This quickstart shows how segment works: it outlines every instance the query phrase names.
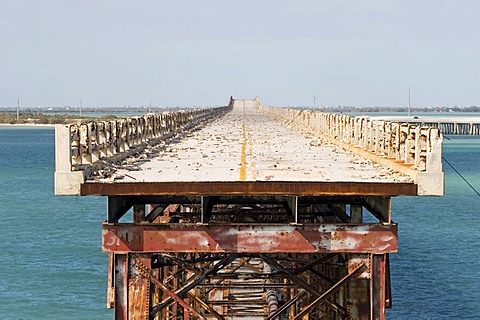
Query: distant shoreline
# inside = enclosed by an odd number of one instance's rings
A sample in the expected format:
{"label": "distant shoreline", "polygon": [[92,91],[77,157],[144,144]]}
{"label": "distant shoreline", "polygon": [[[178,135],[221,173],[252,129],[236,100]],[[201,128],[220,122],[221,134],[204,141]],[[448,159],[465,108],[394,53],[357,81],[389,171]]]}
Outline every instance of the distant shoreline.
{"label": "distant shoreline", "polygon": [[55,126],[55,124],[34,124],[26,123],[14,124],[4,123],[0,123],[0,127],[37,127],[54,128]]}

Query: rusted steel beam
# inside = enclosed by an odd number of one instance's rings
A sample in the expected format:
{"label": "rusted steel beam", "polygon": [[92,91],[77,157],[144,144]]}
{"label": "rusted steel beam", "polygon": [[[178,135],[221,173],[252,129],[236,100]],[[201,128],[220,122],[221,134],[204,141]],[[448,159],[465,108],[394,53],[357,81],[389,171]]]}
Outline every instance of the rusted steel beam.
{"label": "rusted steel beam", "polygon": [[114,307],[114,318],[117,320],[129,320],[128,311],[128,254],[114,254],[115,264],[115,280]]}
{"label": "rusted steel beam", "polygon": [[114,277],[115,273],[115,254],[111,252],[110,254],[109,252],[109,259],[108,263],[109,269],[108,268],[107,293],[107,308],[109,309],[114,308],[115,296],[115,281]]}
{"label": "rusted steel beam", "polygon": [[311,269],[317,265],[321,263],[323,263],[332,258],[335,255],[330,254],[326,254],[322,256],[309,262],[306,264],[291,271],[292,274],[296,274],[297,275]]}
{"label": "rusted steel beam", "polygon": [[133,204],[128,197],[116,196],[110,196],[109,195],[108,200],[107,211],[108,209],[107,218],[107,222],[109,222],[113,223],[118,222],[121,217],[133,206]]}
{"label": "rusted steel beam", "polygon": [[372,258],[372,277],[370,282],[371,286],[371,296],[370,300],[371,306],[371,319],[380,320],[385,320],[386,296],[386,254],[374,254]]}
{"label": "rusted steel beam", "polygon": [[[272,266],[278,270],[283,272],[286,278],[292,282],[302,287],[306,291],[315,297],[319,297],[322,295],[318,291],[307,282],[305,281],[303,277],[290,273],[285,267],[272,258],[267,255],[262,254],[258,256]],[[347,312],[340,306],[333,302],[326,300],[329,305],[337,311],[343,313]]]}
{"label": "rusted steel beam", "polygon": [[309,253],[393,253],[397,251],[397,224],[384,225],[380,224],[362,225],[340,224],[278,225],[255,225],[243,224],[221,225],[169,224],[147,225],[119,224],[112,224],[104,223],[102,229],[103,238],[102,247],[104,252],[143,252],[147,253],[164,252],[198,252],[221,253],[273,253],[278,252]]}
{"label": "rusted steel beam", "polygon": [[199,319],[207,319],[204,317],[188,303],[185,301],[173,291],[168,289],[163,283],[151,275],[147,269],[137,260],[134,262],[134,266],[143,276],[148,277],[153,284],[158,287],[166,294],[177,303],[181,305],[183,308],[187,309]]}
{"label": "rusted steel beam", "polygon": [[295,316],[294,320],[302,319],[303,316],[310,312],[314,308],[320,304],[328,298],[332,294],[338,290],[342,286],[351,279],[362,272],[366,267],[362,262],[350,273],[348,274],[325,292],[302,310],[302,311]]}
{"label": "rusted steel beam", "polygon": [[287,310],[294,304],[303,297],[306,293],[307,292],[302,290],[291,299],[280,307],[276,312],[268,316],[266,320],[278,319],[276,318],[281,315],[283,312]]}
{"label": "rusted steel beam", "polygon": [[[222,269],[228,265],[237,258],[237,255],[229,255],[220,260],[220,261],[211,268],[200,275],[195,276],[186,281],[189,282],[185,286],[174,292],[176,295],[181,296],[188,293],[192,289],[194,288],[200,283],[207,277],[212,274],[216,273],[217,271]],[[153,307],[151,311],[153,316],[159,311],[163,308],[175,300],[171,295],[170,298],[166,299],[157,305]],[[193,281],[189,281],[193,279]]]}
{"label": "rusted steel beam", "polygon": [[169,205],[170,204],[157,204],[159,205],[155,205],[147,215],[145,218],[146,221],[152,222],[161,215],[162,215],[164,211]]}
{"label": "rusted steel beam", "polygon": [[365,208],[381,221],[383,222],[390,223],[391,221],[391,197],[386,197],[370,196],[364,198],[364,204]]}
{"label": "rusted steel beam", "polygon": [[391,282],[390,267],[390,263],[389,254],[386,254],[385,275],[385,281],[386,279],[385,286],[386,293],[385,296],[385,307],[388,308],[392,308],[393,304],[392,299]]}
{"label": "rusted steel beam", "polygon": [[352,272],[357,265],[362,261],[367,267],[369,269],[362,274],[350,280],[346,288],[346,302],[349,312],[349,318],[354,319],[365,320],[370,319],[370,294],[371,262],[371,254],[348,254],[348,272]]}
{"label": "rusted steel beam", "polygon": [[346,195],[353,196],[384,196],[417,195],[417,186],[413,183],[384,183],[362,182],[321,182],[299,181],[238,181],[234,182],[210,181],[202,182],[135,182],[113,183],[104,183],[86,182],[81,185],[81,195],[118,196],[138,196],[145,195],[156,196],[160,195],[169,196],[179,195],[186,196],[209,196],[224,195],[267,196],[271,195],[304,196],[342,196]]}
{"label": "rusted steel beam", "polygon": [[209,304],[202,300],[198,297],[192,294],[187,294],[188,297],[198,303],[203,308],[207,311],[214,317],[218,320],[225,320],[225,318],[221,315],[212,307]]}
{"label": "rusted steel beam", "polygon": [[[150,278],[142,272],[137,273],[135,269],[130,268],[129,272],[128,289],[128,315],[130,319],[141,320],[139,319],[148,320],[150,315],[149,311],[150,299]],[[151,268],[151,259],[150,255],[137,254],[132,259],[137,263],[141,263],[145,269],[148,274]]]}
{"label": "rusted steel beam", "polygon": [[133,219],[134,223],[142,223],[144,220],[145,222],[145,205],[139,204],[135,204],[133,207]]}
{"label": "rusted steel beam", "polygon": [[197,285],[197,287],[208,288],[218,289],[219,288],[262,288],[287,288],[294,287],[298,286],[294,284],[274,283],[253,283],[244,282],[240,283],[202,283]]}

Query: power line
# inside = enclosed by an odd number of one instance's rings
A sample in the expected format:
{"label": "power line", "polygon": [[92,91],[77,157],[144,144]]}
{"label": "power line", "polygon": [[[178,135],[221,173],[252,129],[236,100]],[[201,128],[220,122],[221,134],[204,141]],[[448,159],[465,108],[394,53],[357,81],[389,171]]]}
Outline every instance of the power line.
{"label": "power line", "polygon": [[472,190],[479,196],[480,196],[480,194],[463,176],[446,158],[442,156],[442,159],[458,174]]}

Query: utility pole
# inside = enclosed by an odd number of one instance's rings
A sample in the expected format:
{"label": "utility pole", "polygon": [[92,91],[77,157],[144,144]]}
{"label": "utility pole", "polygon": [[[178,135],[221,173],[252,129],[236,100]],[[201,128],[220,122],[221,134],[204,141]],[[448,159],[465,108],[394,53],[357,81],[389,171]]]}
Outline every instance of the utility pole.
{"label": "utility pole", "polygon": [[81,99],[80,102],[79,112],[80,118],[82,115],[82,105],[83,101]]}
{"label": "utility pole", "polygon": [[151,113],[151,100],[150,98],[149,106],[148,113]]}
{"label": "utility pole", "polygon": [[316,102],[317,96],[316,98],[316,94],[314,91],[313,100],[313,107],[315,110],[316,106]]}
{"label": "utility pole", "polygon": [[410,117],[411,113],[411,92],[410,87],[409,85],[407,94],[408,102],[408,117]]}
{"label": "utility pole", "polygon": [[20,103],[19,96],[17,96],[17,106],[16,119],[17,124],[19,121],[19,111]]}

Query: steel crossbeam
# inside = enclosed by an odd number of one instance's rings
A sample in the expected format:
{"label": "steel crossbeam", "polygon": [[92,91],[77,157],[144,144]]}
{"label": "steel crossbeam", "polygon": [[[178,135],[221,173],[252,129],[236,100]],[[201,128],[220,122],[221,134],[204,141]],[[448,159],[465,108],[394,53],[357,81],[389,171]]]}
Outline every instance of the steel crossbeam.
{"label": "steel crossbeam", "polygon": [[109,224],[105,223],[102,230],[103,236],[102,249],[106,252],[142,252],[146,253],[165,252],[198,252],[221,253],[268,253],[281,252],[304,253],[393,253],[397,251],[397,224],[379,224],[359,225],[343,224],[275,225],[271,224],[253,225],[244,224],[232,225],[170,224],[145,225],[139,224]]}

